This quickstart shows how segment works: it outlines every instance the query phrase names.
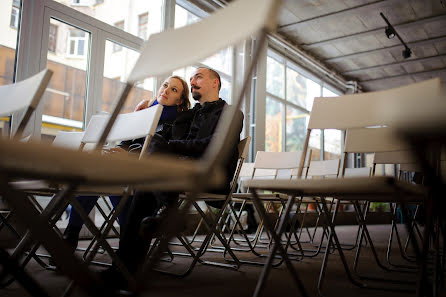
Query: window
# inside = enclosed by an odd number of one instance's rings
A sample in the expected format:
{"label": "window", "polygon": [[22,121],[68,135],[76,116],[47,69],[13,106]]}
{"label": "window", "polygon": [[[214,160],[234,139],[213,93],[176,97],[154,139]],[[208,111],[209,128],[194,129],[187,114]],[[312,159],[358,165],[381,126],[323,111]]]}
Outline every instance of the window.
{"label": "window", "polygon": [[[215,70],[220,74],[221,80],[221,89],[219,94],[221,98],[231,104],[232,88],[232,78],[233,56],[233,47],[228,47],[196,64],[189,67],[174,71],[174,74],[183,77],[188,81],[192,73],[196,68],[204,66],[209,67]],[[175,22],[174,27],[178,28],[198,22],[201,18],[193,13],[178,5],[175,5]],[[191,97],[192,107],[196,102]]]}
{"label": "window", "polygon": [[277,152],[302,150],[305,138],[308,118],[312,102],[312,97],[320,95],[320,86],[299,73],[297,66],[292,63],[273,51],[268,51],[267,61],[266,110],[265,150]]}
{"label": "window", "polygon": [[138,16],[138,37],[142,38],[143,39],[147,39],[147,34],[148,16],[148,12],[147,12]]}
{"label": "window", "polygon": [[20,0],[13,0],[11,13],[10,26],[13,28],[18,29],[20,12]]}
{"label": "window", "polygon": [[[117,52],[122,50],[122,46],[116,43],[114,43],[113,46],[113,52]],[[122,30],[124,29],[124,21],[120,21],[116,23],[115,22],[114,26]]]}
{"label": "window", "polygon": [[81,30],[72,28],[74,29],[69,29],[68,50],[69,48],[68,54],[71,56],[77,56],[81,57],[85,56],[87,43],[86,36],[85,32]]}
{"label": "window", "polygon": [[49,35],[48,50],[53,53],[56,53],[57,41],[57,25],[53,24],[50,24],[49,31]]}
{"label": "window", "polygon": [[[55,1],[68,6],[73,9],[77,10],[83,14],[88,14],[88,16],[96,19],[104,23],[114,26],[116,22],[124,20],[126,25],[122,30],[135,36],[144,36],[143,39],[147,39],[152,34],[160,32],[162,28],[163,8],[163,4],[164,0],[79,0],[53,0]],[[138,21],[138,17],[145,15],[145,33],[143,32],[139,33]],[[84,7],[88,5],[88,9]],[[151,18],[147,18],[149,14]]]}

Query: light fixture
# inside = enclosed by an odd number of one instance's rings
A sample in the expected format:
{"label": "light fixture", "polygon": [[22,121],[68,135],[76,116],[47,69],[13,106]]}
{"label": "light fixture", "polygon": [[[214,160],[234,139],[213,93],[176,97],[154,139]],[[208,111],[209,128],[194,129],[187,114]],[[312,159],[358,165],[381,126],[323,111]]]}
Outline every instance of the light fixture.
{"label": "light fixture", "polygon": [[400,41],[404,46],[406,48],[402,51],[402,55],[404,59],[410,58],[412,52],[405,42],[402,39],[395,29],[390,23],[381,11],[380,14],[382,18],[383,18],[387,25],[387,26],[385,29],[385,33],[387,37],[387,38],[391,39],[397,36]]}
{"label": "light fixture", "polygon": [[388,39],[391,39],[395,37],[395,31],[393,27],[391,26],[387,26],[385,30],[385,33]]}

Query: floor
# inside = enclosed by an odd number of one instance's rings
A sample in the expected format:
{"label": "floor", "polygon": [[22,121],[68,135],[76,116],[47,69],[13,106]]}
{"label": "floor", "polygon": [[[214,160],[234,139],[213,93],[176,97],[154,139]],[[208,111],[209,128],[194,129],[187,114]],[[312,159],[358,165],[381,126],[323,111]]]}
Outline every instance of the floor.
{"label": "floor", "polygon": [[[262,271],[262,266],[242,265],[238,271],[209,265],[198,264],[189,276],[182,278],[178,278],[158,273],[154,274],[152,279],[147,280],[147,290],[139,296],[211,296],[215,297],[226,296],[253,296],[257,281]],[[367,283],[368,288],[360,288],[352,284],[347,278],[338,253],[330,254],[325,279],[322,290],[323,296],[331,297],[344,296],[387,296],[392,297],[415,296],[414,285],[416,274],[384,271],[377,267],[369,248],[365,248],[360,257],[359,273],[386,279],[389,282],[381,282],[363,279],[363,283]],[[263,292],[261,296],[302,296],[291,278],[285,265],[283,264],[271,270]],[[60,296],[63,292],[68,283],[67,278],[53,271],[45,270],[32,260],[27,267],[28,272],[48,291],[50,296]],[[301,261],[293,261],[293,265],[304,284],[309,296],[318,296],[317,282],[322,260],[322,254],[312,258],[306,258]],[[371,225],[369,229],[380,258],[385,263],[385,249],[390,228],[390,225]],[[185,269],[190,262],[190,258],[180,257],[175,257],[173,263],[160,263],[161,268],[179,272]],[[30,296],[19,284],[15,282],[6,288],[0,289],[0,296],[7,297]],[[356,235],[356,226],[338,226],[337,230],[342,243],[352,243]],[[224,262],[221,254],[208,252],[205,258],[209,260]],[[245,260],[258,260],[251,254],[240,252],[236,255]],[[354,251],[345,251],[349,265],[353,264]],[[81,290],[76,289],[72,296],[85,296]],[[408,289],[411,291],[401,292],[389,291],[390,288],[403,289]],[[85,246],[88,242],[83,240],[79,246]],[[398,256],[394,256],[396,263],[401,262]],[[394,280],[401,280],[410,284],[398,283]],[[117,240],[111,239],[112,244],[116,244]],[[396,243],[392,251],[396,254]],[[107,259],[105,255],[99,258]],[[306,249],[310,246],[305,244]],[[96,267],[92,269],[102,269]]]}

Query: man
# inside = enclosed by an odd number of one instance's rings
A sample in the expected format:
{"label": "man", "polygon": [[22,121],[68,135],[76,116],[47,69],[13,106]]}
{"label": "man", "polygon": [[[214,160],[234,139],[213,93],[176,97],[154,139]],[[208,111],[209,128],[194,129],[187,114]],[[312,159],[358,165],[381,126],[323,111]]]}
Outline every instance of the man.
{"label": "man", "polygon": [[[214,135],[218,121],[227,103],[218,97],[221,86],[220,75],[214,70],[202,67],[197,69],[192,75],[190,79],[191,92],[194,99],[199,102],[193,108],[179,115],[171,127],[162,131],[153,139],[149,149],[151,153],[161,152],[174,154],[183,157],[196,159],[202,156]],[[129,211],[127,224],[122,228],[118,255],[131,273],[135,273],[142,263],[149,248],[153,233],[157,227],[152,219],[163,205],[168,208],[176,203],[179,192],[136,192]],[[226,182],[222,188],[212,190],[215,193],[228,193],[230,181],[235,171],[238,157],[237,140],[229,160],[225,165]],[[243,115],[240,111],[233,120],[238,122],[238,133],[236,134],[238,139],[243,125]],[[141,234],[140,228],[144,218],[146,223]]]}

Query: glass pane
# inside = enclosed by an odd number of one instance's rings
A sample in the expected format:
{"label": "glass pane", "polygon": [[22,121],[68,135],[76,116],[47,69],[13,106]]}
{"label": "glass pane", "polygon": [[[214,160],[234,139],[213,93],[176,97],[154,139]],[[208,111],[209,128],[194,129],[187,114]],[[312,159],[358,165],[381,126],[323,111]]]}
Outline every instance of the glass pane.
{"label": "glass pane", "polygon": [[267,57],[267,92],[284,99],[285,78],[284,77],[284,64],[280,63],[271,57]]}
{"label": "glass pane", "polygon": [[[53,40],[49,40],[53,45],[52,49],[48,51],[47,58],[47,67],[53,71],[54,73],[47,89],[44,94],[43,99],[44,104],[42,120],[42,134],[51,135],[55,135],[58,130],[81,130],[83,125],[85,102],[86,98],[88,59],[86,54],[89,43],[90,34],[77,28],[54,19],[50,19],[50,24],[56,28],[56,35],[52,36]],[[70,36],[83,36],[83,39],[76,37],[70,40]],[[77,53],[77,55],[69,55],[72,53]],[[70,46],[70,52],[66,49]]]}
{"label": "glass pane", "polygon": [[[187,68],[182,68],[174,71],[173,74],[181,77],[187,82],[189,82],[193,72],[196,70],[196,67],[185,67]],[[189,96],[190,106],[192,107],[199,101],[195,101],[191,95]],[[222,85],[222,89],[224,87],[223,83]]]}
{"label": "glass pane", "polygon": [[320,160],[321,148],[321,130],[315,129],[314,128],[311,132],[310,136],[309,145],[309,149],[311,149],[311,159],[314,160]]}
{"label": "glass pane", "polygon": [[283,151],[282,145],[283,133],[283,111],[284,105],[276,100],[275,100],[270,97],[266,97],[266,117],[265,140],[265,151],[279,152]]}
{"label": "glass pane", "polygon": [[304,113],[297,109],[287,106],[286,111],[286,151],[292,151],[303,150],[303,147],[305,139],[306,133],[308,114]]}
{"label": "glass pane", "polygon": [[[115,52],[116,43],[107,40],[105,48],[104,68],[103,89],[101,110],[107,112],[111,112],[119,95],[125,84],[126,80],[140,53],[122,46],[120,51]],[[144,99],[149,99],[153,98],[153,79],[151,78],[137,84],[130,93],[121,112],[122,113],[132,112],[137,104]]]}
{"label": "glass pane", "polygon": [[319,84],[307,78],[306,79],[306,91],[305,108],[310,111],[311,111],[315,96],[316,97],[320,97],[321,95],[321,88]]}
{"label": "glass pane", "polygon": [[81,55],[80,56],[84,55],[84,50],[85,40],[79,39],[78,44],[78,50],[77,55]]}
{"label": "glass pane", "polygon": [[138,32],[139,28],[138,23],[138,16],[144,14],[148,14],[146,25],[147,30],[145,34],[145,38],[149,38],[150,34],[157,33],[161,31],[162,10],[163,0],[152,0],[148,1],[134,0],[103,0],[99,1],[95,0],[81,1],[76,5],[72,0],[54,0],[81,12],[108,24],[112,25],[123,20],[125,23],[123,30],[138,37]]}
{"label": "glass pane", "polygon": [[[5,85],[13,83],[14,79],[14,72],[17,43],[20,8],[21,1],[0,1],[0,10],[4,12],[3,16],[4,20],[0,26],[0,58],[2,67],[0,67],[0,85]],[[7,135],[9,132],[9,125],[10,117],[0,117],[0,136],[3,134]]]}
{"label": "glass pane", "polygon": [[175,22],[174,26],[175,28],[179,28],[188,25],[199,21],[200,19],[199,17],[193,14],[187,10],[176,4],[175,9]]}
{"label": "glass pane", "polygon": [[228,75],[232,75],[232,47],[231,47],[224,49],[219,52],[216,54],[202,61],[202,63],[220,72],[222,72]]}
{"label": "glass pane", "polygon": [[324,132],[324,158],[327,160],[340,158],[341,154],[341,140],[342,132],[341,130],[331,129],[325,129]]}
{"label": "glass pane", "polygon": [[339,95],[335,93],[324,87],[323,90],[323,95],[321,96],[326,97],[336,97]]}
{"label": "glass pane", "polygon": [[231,102],[231,98],[232,86],[230,82],[228,80],[221,78],[221,89],[219,94],[221,99],[224,99],[229,105]]}

